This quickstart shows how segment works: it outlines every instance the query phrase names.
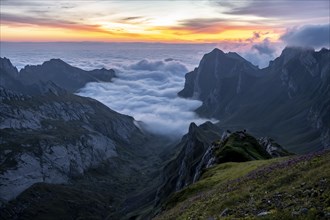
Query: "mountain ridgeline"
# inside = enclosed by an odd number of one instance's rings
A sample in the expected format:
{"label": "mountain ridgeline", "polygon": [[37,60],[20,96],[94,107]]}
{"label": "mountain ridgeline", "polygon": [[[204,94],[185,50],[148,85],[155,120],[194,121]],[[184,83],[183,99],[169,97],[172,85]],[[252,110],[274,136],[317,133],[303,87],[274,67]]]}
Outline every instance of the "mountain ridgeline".
{"label": "mountain ridgeline", "polygon": [[5,58],[1,58],[0,67],[1,73],[1,86],[22,92],[23,93],[36,94],[44,87],[39,83],[45,83],[50,81],[64,89],[72,93],[83,87],[89,82],[110,82],[115,76],[114,70],[110,69],[108,70],[103,68],[90,71],[86,71],[70,65],[59,59],[52,59],[40,65],[28,65],[19,71],[11,63],[9,59]]}
{"label": "mountain ridgeline", "polygon": [[317,52],[313,50],[298,48],[285,48],[280,56],[270,63],[267,68],[259,69],[235,53],[225,53],[217,48],[203,57],[198,67],[194,71],[187,73],[184,89],[178,93],[179,96],[201,100],[204,104],[195,111],[201,116],[220,120],[218,124],[222,129],[241,130],[245,129],[257,136],[267,136],[272,137],[291,151],[298,153],[310,152],[330,147],[330,62],[330,53],[328,49],[323,49]]}

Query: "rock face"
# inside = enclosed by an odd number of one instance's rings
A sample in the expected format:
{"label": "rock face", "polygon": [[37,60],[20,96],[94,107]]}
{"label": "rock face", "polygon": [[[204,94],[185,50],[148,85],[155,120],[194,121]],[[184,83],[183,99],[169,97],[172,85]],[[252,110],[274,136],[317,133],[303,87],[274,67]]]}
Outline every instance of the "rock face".
{"label": "rock face", "polygon": [[117,157],[117,146],[132,146],[131,140],[139,136],[143,136],[141,132],[134,124],[134,119],[128,116],[122,115],[112,111],[97,101],[68,94],[64,96],[58,96],[52,93],[38,97],[28,97],[1,89],[1,109],[0,118],[1,140],[0,163],[6,165],[1,170],[0,177],[1,181],[0,196],[2,200],[11,200],[21,192],[36,182],[59,183],[67,183],[71,178],[83,175],[86,170],[97,166],[113,157]]}
{"label": "rock face", "polygon": [[[101,81],[106,82],[111,82],[112,78],[115,77],[115,73],[113,69],[108,70],[103,68],[90,71],[86,71],[72,66],[59,59],[52,59],[43,63],[42,65],[29,65],[25,67],[18,72],[16,68],[12,66],[9,60],[5,58],[0,58],[0,68],[7,72],[1,77],[5,77],[8,73],[11,77],[11,80],[7,80],[8,77],[5,78],[6,82],[2,84],[8,84],[9,81],[13,81],[13,84],[17,84],[17,80],[20,84],[24,84],[25,86],[32,87],[40,82],[46,82],[51,81],[70,92],[74,92],[79,89],[85,86],[86,83],[91,82],[97,82]],[[11,88],[13,88],[11,84]]]}
{"label": "rock face", "polygon": [[281,157],[290,155],[290,153],[277,143],[272,139],[267,137],[263,137],[263,138],[258,139],[259,144],[266,150],[269,155],[274,158],[277,157]]}
{"label": "rock face", "polygon": [[[118,151],[132,151],[135,145],[140,146],[146,137],[136,125],[136,123],[132,117],[120,114],[112,110],[95,100],[74,95],[61,88],[52,82],[43,82],[38,84],[40,88],[38,95],[31,96],[22,94],[18,91],[24,91],[24,84],[19,87],[13,86],[14,91],[7,89],[11,85],[6,84],[7,88],[0,87],[0,146],[0,197],[1,201],[11,200],[35,183],[41,182],[48,183],[68,183],[74,179],[84,175],[89,170],[100,166],[111,161],[118,156]],[[7,59],[1,59],[1,80],[4,75],[8,81],[16,82],[17,71]]]}
{"label": "rock face", "polygon": [[268,136],[273,137],[292,151],[301,153],[319,150],[330,147],[330,86],[330,52],[326,49],[316,52],[312,50],[297,48],[285,48],[280,57],[269,63],[269,67],[262,69],[257,68],[235,53],[224,53],[217,48],[203,57],[198,67],[192,72],[186,74],[186,81],[184,89],[177,94],[183,97],[200,99],[204,104],[195,111],[202,116],[219,119],[219,125],[224,129],[242,130],[246,129],[258,136]]}
{"label": "rock face", "polygon": [[[225,53],[218,49],[214,49],[213,51],[203,57],[198,68],[186,75],[186,81],[184,89],[177,94],[183,97],[192,97],[204,101],[212,102],[215,97],[216,100],[217,95],[229,92],[238,94],[245,90],[243,89],[249,86],[249,81],[254,79],[257,68],[247,61],[245,60],[236,53]],[[235,82],[235,86],[231,85]]]}
{"label": "rock face", "polygon": [[164,182],[162,187],[159,189],[156,197],[160,200],[164,199],[170,194],[183,188],[188,185],[193,184],[195,175],[199,172],[200,167],[198,167],[199,163],[203,160],[203,156],[206,152],[213,141],[222,138],[218,128],[210,122],[207,122],[202,125],[198,126],[194,123],[190,123],[189,132],[185,135],[184,135],[180,143],[176,147],[179,151],[178,155],[170,162],[167,164],[162,173]]}

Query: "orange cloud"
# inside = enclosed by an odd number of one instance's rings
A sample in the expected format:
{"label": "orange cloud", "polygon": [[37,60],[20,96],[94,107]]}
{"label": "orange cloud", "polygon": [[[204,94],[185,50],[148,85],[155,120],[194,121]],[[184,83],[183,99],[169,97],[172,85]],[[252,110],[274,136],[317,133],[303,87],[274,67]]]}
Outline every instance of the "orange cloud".
{"label": "orange cloud", "polygon": [[[87,24],[70,21],[59,20],[55,19],[44,19],[26,16],[18,16],[4,13],[1,18],[1,40],[6,41],[97,41],[136,42],[140,41],[145,42],[155,42],[206,43],[224,41],[234,41],[238,42],[251,40],[256,32],[265,33],[268,35],[260,39],[261,40],[267,37],[272,40],[277,40],[280,35],[268,28],[259,26],[247,26],[231,24],[221,19],[194,19],[179,21],[177,26],[156,26],[150,27],[137,21],[146,18],[140,17],[129,17],[123,18],[122,27],[120,21],[116,23],[116,29],[110,25],[102,24]],[[123,25],[127,23],[134,23],[131,26]],[[257,42],[259,39],[253,39]]]}

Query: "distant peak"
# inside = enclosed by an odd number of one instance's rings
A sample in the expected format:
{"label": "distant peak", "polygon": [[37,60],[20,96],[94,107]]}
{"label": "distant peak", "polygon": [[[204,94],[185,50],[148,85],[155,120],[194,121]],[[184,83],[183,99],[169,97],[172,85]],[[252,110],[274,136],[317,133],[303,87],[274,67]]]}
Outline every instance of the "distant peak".
{"label": "distant peak", "polygon": [[12,64],[10,60],[11,59],[9,59],[5,57],[1,58],[3,57],[0,57],[0,61],[2,65],[5,65],[3,64],[12,66]]}
{"label": "distant peak", "polygon": [[209,53],[211,54],[215,54],[220,53],[221,54],[225,54],[223,51],[217,48],[215,48]]}
{"label": "distant peak", "polygon": [[323,48],[318,52],[329,52],[329,49],[325,48]]}
{"label": "distant peak", "polygon": [[43,65],[45,64],[60,65],[58,64],[65,65],[70,65],[68,64],[62,60],[58,58],[56,59],[52,58],[54,59],[50,59],[49,61],[45,61],[43,64]]}
{"label": "distant peak", "polygon": [[237,53],[235,52],[230,52],[226,53],[221,50],[217,48],[214,49],[208,54],[212,57],[218,56],[220,58],[227,58],[234,59],[240,61],[247,61]]}
{"label": "distant peak", "polygon": [[0,57],[0,68],[3,69],[12,75],[12,76],[17,77],[18,73],[18,72],[17,68],[13,65],[9,59],[5,57],[4,58]]}

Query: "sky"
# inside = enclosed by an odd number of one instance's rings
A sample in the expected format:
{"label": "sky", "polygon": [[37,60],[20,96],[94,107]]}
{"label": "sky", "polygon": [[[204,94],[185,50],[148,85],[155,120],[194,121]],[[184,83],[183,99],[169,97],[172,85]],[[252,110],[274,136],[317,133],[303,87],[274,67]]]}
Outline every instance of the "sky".
{"label": "sky", "polygon": [[225,1],[221,0],[168,0],[149,1],[129,0],[124,1],[102,0],[59,0],[55,1],[29,0],[1,0],[1,41],[31,41],[35,42],[64,41],[140,42],[191,43],[259,43],[254,49],[261,53],[272,52],[266,47],[270,43],[283,42],[293,44],[304,44],[304,37],[311,33],[322,33],[323,35],[316,34],[320,39],[309,39],[309,43],[320,42],[321,46],[327,43],[327,38],[329,34],[329,18],[330,4],[328,0],[270,0],[266,1],[256,0]]}

